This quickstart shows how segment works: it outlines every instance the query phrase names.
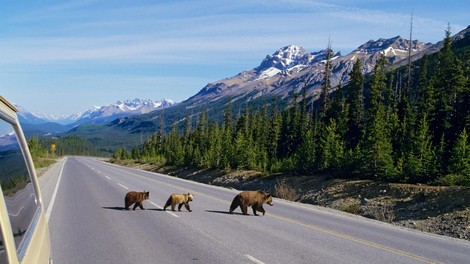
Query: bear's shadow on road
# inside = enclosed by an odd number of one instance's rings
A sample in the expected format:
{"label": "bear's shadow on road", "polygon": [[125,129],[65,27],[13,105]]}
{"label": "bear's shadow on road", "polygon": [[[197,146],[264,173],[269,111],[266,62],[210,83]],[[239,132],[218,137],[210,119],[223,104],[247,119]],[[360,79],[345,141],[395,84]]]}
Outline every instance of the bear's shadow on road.
{"label": "bear's shadow on road", "polygon": [[[110,210],[123,211],[127,211],[124,207],[115,206],[113,207],[102,207],[100,208]],[[142,211],[148,210],[146,211],[163,211],[161,212],[165,211],[163,209],[155,208],[144,208],[146,209]],[[132,211],[133,211],[132,207],[130,207],[128,211]],[[136,212],[138,209],[138,211],[142,210],[140,208],[136,208]]]}
{"label": "bear's shadow on road", "polygon": [[[207,212],[212,213],[225,214],[230,215],[231,213],[227,211],[223,211],[211,210],[204,210]],[[242,215],[244,214],[238,212],[234,212],[231,214]]]}
{"label": "bear's shadow on road", "polygon": [[101,207],[102,209],[115,210],[122,211],[126,211],[124,207],[114,206],[116,207]]}

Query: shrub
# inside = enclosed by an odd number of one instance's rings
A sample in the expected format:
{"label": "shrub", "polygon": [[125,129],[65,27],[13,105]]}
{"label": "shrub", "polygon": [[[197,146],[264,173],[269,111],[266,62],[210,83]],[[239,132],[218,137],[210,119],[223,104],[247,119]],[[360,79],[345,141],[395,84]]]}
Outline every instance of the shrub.
{"label": "shrub", "polygon": [[293,188],[288,184],[284,181],[277,180],[277,182],[275,186],[275,196],[283,199],[293,201],[297,201],[300,197],[300,196],[295,188]]}

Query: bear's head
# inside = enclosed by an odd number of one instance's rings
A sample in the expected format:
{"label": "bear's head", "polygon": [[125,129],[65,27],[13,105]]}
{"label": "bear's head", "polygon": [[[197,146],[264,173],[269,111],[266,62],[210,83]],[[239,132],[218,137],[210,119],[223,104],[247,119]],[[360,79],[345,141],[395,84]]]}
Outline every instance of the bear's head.
{"label": "bear's head", "polygon": [[149,191],[145,191],[145,189],[142,193],[142,196],[144,200],[150,199],[149,198]]}
{"label": "bear's head", "polygon": [[271,195],[269,194],[267,194],[266,199],[267,200],[265,200],[268,205],[273,206],[273,200]]}
{"label": "bear's head", "polygon": [[187,197],[188,201],[193,201],[193,195],[189,193],[188,192]]}

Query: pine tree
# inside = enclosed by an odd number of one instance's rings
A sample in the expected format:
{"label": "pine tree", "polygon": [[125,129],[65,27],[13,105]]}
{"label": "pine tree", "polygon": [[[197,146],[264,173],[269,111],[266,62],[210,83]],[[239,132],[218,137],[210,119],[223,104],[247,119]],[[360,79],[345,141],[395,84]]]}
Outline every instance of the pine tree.
{"label": "pine tree", "polygon": [[420,70],[418,84],[417,93],[417,97],[416,102],[417,100],[416,110],[417,120],[421,120],[424,115],[428,116],[434,109],[435,99],[435,95],[434,88],[429,80],[428,71],[428,66],[429,60],[427,56],[424,56],[421,60]]}
{"label": "pine tree", "polygon": [[413,137],[411,140],[412,144],[410,152],[407,153],[404,161],[405,163],[405,169],[404,174],[408,176],[411,181],[417,183],[426,183],[434,179],[436,175],[436,168],[435,164],[436,160],[435,149],[432,143],[432,137],[431,132],[429,129],[429,125],[426,114],[419,121]]}
{"label": "pine tree", "polygon": [[338,169],[342,164],[342,160],[345,154],[345,145],[338,132],[336,122],[334,119],[330,119],[329,124],[325,128],[324,134],[322,136],[320,142],[320,150],[321,148],[320,157],[320,165],[319,169]]}
{"label": "pine tree", "polygon": [[274,97],[273,102],[273,107],[272,114],[269,127],[269,133],[267,145],[267,153],[268,159],[270,162],[270,164],[274,164],[277,160],[278,156],[279,142],[281,130],[282,123],[282,119],[281,114],[280,115],[278,108],[277,101]]}
{"label": "pine tree", "polygon": [[451,155],[449,162],[449,167],[448,171],[452,174],[457,174],[463,176],[463,180],[466,185],[470,185],[470,144],[468,136],[466,129],[464,129],[460,134],[458,139],[455,144],[452,150]]}
{"label": "pine tree", "polygon": [[387,62],[385,57],[383,55],[375,67],[371,82],[370,106],[367,112],[368,119],[368,123],[363,145],[362,164],[361,168],[366,176],[383,180],[390,180],[396,177],[396,171],[392,157],[393,151],[385,108],[383,101],[382,91],[386,90],[386,71],[385,67]]}
{"label": "pine tree", "polygon": [[347,120],[348,126],[347,132],[348,144],[348,148],[353,149],[356,147],[362,137],[363,130],[364,114],[364,104],[363,97],[364,77],[362,73],[362,67],[360,59],[356,59],[352,70],[349,74],[350,80],[349,84],[347,94],[346,102],[348,107],[348,116]]}
{"label": "pine tree", "polygon": [[432,82],[436,92],[436,101],[434,110],[431,114],[431,126],[434,133],[434,144],[439,146],[442,135],[444,136],[445,150],[444,154],[442,157],[445,163],[448,159],[450,148],[456,140],[456,130],[452,129],[453,115],[455,116],[455,109],[458,91],[462,89],[465,85],[465,79],[460,65],[451,48],[451,37],[450,26],[446,31],[446,35],[444,41],[444,46],[438,53],[437,69]]}
{"label": "pine tree", "polygon": [[224,169],[230,169],[234,163],[233,152],[234,154],[233,145],[233,131],[232,108],[232,104],[231,100],[229,100],[224,110],[224,114],[222,128],[222,143],[221,166]]}
{"label": "pine tree", "polygon": [[330,41],[326,50],[326,62],[324,70],[324,75],[323,80],[321,85],[320,104],[320,116],[323,121],[326,121],[327,115],[330,105],[329,98],[329,94],[332,88],[331,83],[331,77],[332,65],[331,60],[333,52],[331,48]]}

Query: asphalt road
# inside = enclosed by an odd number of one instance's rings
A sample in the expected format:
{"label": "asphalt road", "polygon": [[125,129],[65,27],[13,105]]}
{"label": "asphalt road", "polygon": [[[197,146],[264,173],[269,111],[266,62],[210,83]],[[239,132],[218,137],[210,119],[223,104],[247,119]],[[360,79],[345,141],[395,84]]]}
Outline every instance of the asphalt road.
{"label": "asphalt road", "polygon": [[[202,184],[154,173],[112,165],[92,158],[78,157],[68,157],[55,165],[39,179],[49,219],[52,244],[52,253],[55,264],[70,263],[274,263],[470,263],[470,242],[428,234],[402,228],[324,208],[274,199],[274,206],[264,205],[266,216],[253,216],[250,208],[250,216],[241,215],[239,207],[234,215],[228,214],[230,203],[238,191]],[[171,193],[188,193],[194,194],[194,200],[190,205],[193,212],[189,212],[183,207],[181,212],[162,211],[162,207]],[[137,191],[150,190],[150,199],[144,202],[146,210],[124,211],[124,196],[130,190]]]}

